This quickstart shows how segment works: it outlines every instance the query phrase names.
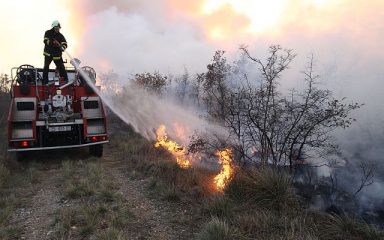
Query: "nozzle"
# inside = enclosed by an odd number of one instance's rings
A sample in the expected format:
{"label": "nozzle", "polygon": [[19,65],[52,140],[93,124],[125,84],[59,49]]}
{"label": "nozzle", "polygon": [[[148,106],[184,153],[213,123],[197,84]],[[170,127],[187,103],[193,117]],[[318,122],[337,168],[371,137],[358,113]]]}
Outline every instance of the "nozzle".
{"label": "nozzle", "polygon": [[81,62],[79,59],[75,58],[74,58],[70,60],[70,64],[72,65],[77,69],[79,66]]}

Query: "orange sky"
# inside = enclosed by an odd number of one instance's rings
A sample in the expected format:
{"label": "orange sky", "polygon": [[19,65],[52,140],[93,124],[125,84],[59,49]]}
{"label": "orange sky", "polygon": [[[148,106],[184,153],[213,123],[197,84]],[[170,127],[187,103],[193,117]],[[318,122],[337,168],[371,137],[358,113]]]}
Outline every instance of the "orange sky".
{"label": "orange sky", "polygon": [[[105,29],[99,28],[91,18],[115,6],[118,14],[134,14],[139,15],[148,20],[149,24],[157,25],[163,24],[155,31],[166,31],[168,25],[182,24],[191,28],[198,39],[200,45],[210,45],[209,49],[218,48],[236,49],[242,43],[251,44],[262,39],[273,44],[281,42],[293,33],[302,34],[308,36],[320,36],[325,33],[341,31],[345,31],[352,36],[356,36],[363,46],[372,45],[376,47],[381,47],[382,23],[384,19],[384,0],[370,0],[366,1],[358,0],[351,1],[347,0],[210,0],[162,0],[155,3],[151,1],[126,0],[98,1],[53,0],[49,1],[43,0],[15,0],[0,2],[0,28],[2,39],[0,47],[0,72],[9,72],[9,68],[20,64],[29,63],[41,67],[43,59],[42,54],[43,45],[42,40],[44,31],[50,28],[50,23],[57,18],[62,24],[62,32],[67,38],[69,45],[68,49],[74,55],[87,56],[91,42],[98,39],[92,39],[90,29],[107,34],[114,34]],[[110,57],[97,56],[99,63],[111,67],[114,62]],[[365,51],[376,51],[370,48]],[[116,42],[111,36],[111,42]],[[103,40],[108,44],[108,40]]]}

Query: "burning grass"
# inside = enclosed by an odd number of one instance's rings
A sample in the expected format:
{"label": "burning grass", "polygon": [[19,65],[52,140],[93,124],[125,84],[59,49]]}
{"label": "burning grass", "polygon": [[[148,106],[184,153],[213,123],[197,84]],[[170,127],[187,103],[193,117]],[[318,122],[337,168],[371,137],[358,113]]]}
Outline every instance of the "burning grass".
{"label": "burning grass", "polygon": [[155,147],[163,147],[171,153],[175,158],[177,163],[181,168],[186,169],[190,168],[191,166],[191,156],[187,156],[186,153],[186,149],[182,146],[177,143],[176,142],[169,139],[166,133],[166,127],[162,124],[157,130],[156,132],[157,136],[157,142],[155,143]]}
{"label": "burning grass", "polygon": [[[191,155],[187,155],[186,148],[172,140],[168,139],[166,132],[166,127],[163,125],[161,125],[156,132],[157,136],[157,140],[155,144],[155,148],[161,147],[165,148],[168,152],[172,154],[176,160],[178,166],[183,169],[187,169],[192,168],[193,156]],[[232,155],[232,151],[229,147],[225,149],[216,151],[216,156],[221,167],[221,171],[214,177],[213,181],[216,187],[216,190],[222,192],[230,181],[235,171],[232,162],[233,157]]]}
{"label": "burning grass", "polygon": [[223,149],[225,150],[218,151],[217,150],[216,155],[219,159],[219,163],[221,164],[222,169],[218,175],[214,178],[214,181],[218,190],[220,191],[224,191],[227,185],[232,179],[234,172],[234,168],[232,164],[232,150],[230,149]]}

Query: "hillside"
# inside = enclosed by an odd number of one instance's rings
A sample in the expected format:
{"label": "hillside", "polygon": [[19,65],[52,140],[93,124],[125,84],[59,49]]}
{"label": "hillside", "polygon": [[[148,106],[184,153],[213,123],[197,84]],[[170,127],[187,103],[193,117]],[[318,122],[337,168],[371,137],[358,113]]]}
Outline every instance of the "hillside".
{"label": "hillside", "polygon": [[[149,142],[134,132],[112,114],[110,120],[110,143],[105,146],[104,156],[100,158],[89,157],[87,149],[62,150],[30,153],[21,161],[16,161],[14,154],[6,153],[5,117],[2,118],[0,178],[1,207],[0,218],[0,239],[384,239],[383,232],[357,220],[345,216],[331,215],[306,209],[299,198],[294,194],[289,178],[270,169],[240,171],[222,194],[212,188],[213,178],[218,173],[196,168],[182,169],[175,163],[175,159],[164,149],[154,147],[154,143]],[[2,94],[3,100],[2,112],[6,112],[8,94]]]}

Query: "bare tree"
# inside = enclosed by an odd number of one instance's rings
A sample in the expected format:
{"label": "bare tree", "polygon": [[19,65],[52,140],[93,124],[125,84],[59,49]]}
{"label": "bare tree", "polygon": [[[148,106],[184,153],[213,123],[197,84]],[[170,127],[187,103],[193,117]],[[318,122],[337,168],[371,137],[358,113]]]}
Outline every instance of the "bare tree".
{"label": "bare tree", "polygon": [[356,196],[363,188],[372,184],[373,184],[373,176],[374,178],[373,170],[372,166],[367,166],[369,165],[365,162],[361,162],[359,166],[362,172],[362,175],[360,180],[360,184],[358,188],[355,192],[354,195]]}
{"label": "bare tree", "polygon": [[250,55],[246,47],[241,47],[246,56],[258,65],[259,70],[262,76],[261,83],[257,89],[252,94],[252,98],[249,102],[251,105],[248,112],[248,118],[250,122],[250,132],[256,132],[258,136],[253,136],[260,144],[259,150],[262,164],[266,164],[270,156],[272,156],[274,162],[277,162],[275,150],[276,150],[273,146],[276,137],[274,133],[280,119],[278,114],[281,114],[281,104],[278,103],[279,93],[277,90],[278,80],[281,76],[281,73],[288,68],[288,66],[295,56],[291,50],[284,50],[279,46],[271,46],[269,50],[270,55],[264,64],[261,60],[255,58]]}
{"label": "bare tree", "polygon": [[292,90],[290,96],[283,96],[278,87],[281,75],[295,57],[291,50],[283,49],[279,46],[272,46],[269,50],[269,56],[264,62],[251,56],[245,46],[241,48],[248,58],[257,65],[261,78],[257,83],[255,79],[252,83],[247,74],[243,75],[243,81],[238,88],[225,96],[225,111],[224,117],[225,123],[236,137],[241,151],[240,155],[245,159],[253,159],[258,158],[262,164],[272,163],[276,165],[288,162],[291,168],[298,161],[302,161],[308,158],[310,153],[320,153],[336,148],[329,133],[336,128],[346,128],[352,123],[353,119],[349,117],[351,111],[362,106],[355,103],[345,103],[343,99],[335,99],[330,91],[317,88],[317,81],[318,76],[314,74],[313,57],[310,57],[304,76],[306,86],[305,90],[300,92]]}

